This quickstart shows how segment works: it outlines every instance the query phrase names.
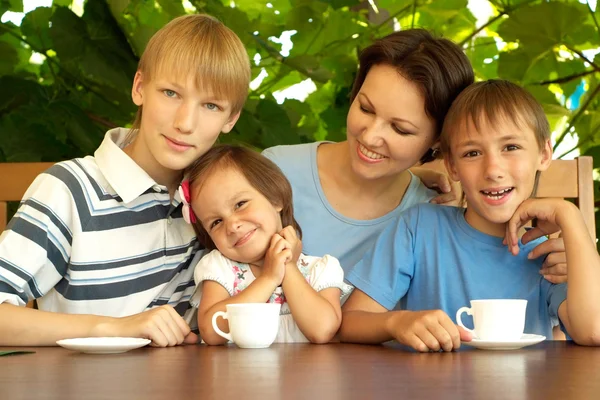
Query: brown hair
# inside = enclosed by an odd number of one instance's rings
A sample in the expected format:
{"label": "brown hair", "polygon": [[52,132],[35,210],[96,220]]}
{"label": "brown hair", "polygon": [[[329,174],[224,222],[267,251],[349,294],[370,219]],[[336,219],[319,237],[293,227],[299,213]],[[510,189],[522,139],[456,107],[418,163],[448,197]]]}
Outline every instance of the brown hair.
{"label": "brown hair", "polygon": [[[202,14],[180,16],[174,19],[154,34],[148,43],[139,61],[138,69],[147,83],[155,76],[165,73],[177,79],[186,79],[191,76],[195,78],[195,85],[202,90],[211,90],[215,96],[229,100],[232,104],[232,114],[239,112],[242,108],[247,97],[251,75],[249,58],[246,49],[237,35],[214,17]],[[141,123],[142,107],[140,106],[131,130],[139,129]]]}
{"label": "brown hair", "polygon": [[[275,163],[255,151],[240,146],[230,145],[217,145],[212,148],[189,167],[187,174],[191,185],[202,185],[207,178],[216,168],[234,168],[244,175],[252,187],[262,194],[273,205],[282,207],[280,214],[283,228],[292,225],[301,239],[302,231],[293,214],[293,199],[291,185],[283,173]],[[208,233],[198,220],[193,226],[199,241],[209,250],[215,249],[215,245]]]}
{"label": "brown hair", "polygon": [[[354,82],[351,94],[351,102],[357,96],[372,66],[382,64],[394,67],[403,77],[420,86],[425,100],[425,110],[428,116],[434,119],[436,128],[436,138],[440,134],[445,116],[454,98],[466,87],[474,81],[474,72],[468,59],[460,47],[452,41],[446,39],[433,37],[428,31],[421,29],[411,29],[396,32],[377,40],[360,53],[358,74]],[[422,163],[434,160],[431,149],[421,159]]]}
{"label": "brown hair", "polygon": [[485,121],[492,125],[496,125],[501,118],[507,118],[519,127],[524,124],[534,131],[538,145],[541,151],[545,144],[551,137],[550,126],[542,107],[534,97],[525,89],[511,82],[504,80],[491,79],[473,84],[464,90],[453,103],[448,113],[444,124],[440,141],[442,153],[446,155],[451,155],[450,141],[453,133],[462,128],[467,120],[471,119],[476,129],[479,130],[481,123]]}

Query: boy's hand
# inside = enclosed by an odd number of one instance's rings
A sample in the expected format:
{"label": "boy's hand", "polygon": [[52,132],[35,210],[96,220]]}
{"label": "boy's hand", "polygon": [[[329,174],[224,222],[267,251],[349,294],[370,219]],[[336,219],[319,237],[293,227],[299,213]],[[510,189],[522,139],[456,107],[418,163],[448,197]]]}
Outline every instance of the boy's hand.
{"label": "boy's hand", "polygon": [[278,234],[283,237],[290,245],[292,253],[292,259],[288,262],[295,266],[302,251],[302,243],[300,239],[299,239],[295,230],[292,226],[287,226]]}
{"label": "boy's hand", "polygon": [[513,216],[508,222],[506,226],[505,242],[512,254],[517,255],[519,252],[519,243],[517,233],[526,223],[537,218],[537,226],[528,231],[524,236],[528,241],[560,231],[560,214],[568,207],[573,205],[561,199],[555,199],[547,198],[545,199],[528,199],[519,205]]}
{"label": "boy's hand", "polygon": [[261,275],[272,279],[276,286],[280,286],[285,276],[285,265],[292,260],[293,255],[292,253],[291,246],[280,234],[274,234],[271,240],[269,248],[266,253]]}
{"label": "boy's hand", "polygon": [[460,348],[461,339],[468,341],[472,339],[471,334],[453,323],[449,316],[441,310],[429,310],[415,312],[407,311],[399,312],[395,314],[391,321],[390,332],[392,336],[401,343],[409,346],[420,352],[437,351],[450,351]]}
{"label": "boy's hand", "polygon": [[155,347],[166,347],[184,344],[195,344],[198,340],[198,336],[191,332],[190,328],[180,315],[170,305],[164,305],[141,313],[126,317],[118,318],[106,328],[110,332],[115,336],[134,337],[140,337],[149,339],[152,341],[151,345]]}
{"label": "boy's hand", "polygon": [[[540,272],[544,277],[548,281],[555,284],[563,283],[567,282],[567,268],[565,247],[562,237],[557,238],[551,238],[543,242],[534,248],[528,255],[528,259],[534,259],[546,256],[541,268]],[[530,231],[524,234],[521,239],[522,243],[525,244],[534,239],[528,235]]]}

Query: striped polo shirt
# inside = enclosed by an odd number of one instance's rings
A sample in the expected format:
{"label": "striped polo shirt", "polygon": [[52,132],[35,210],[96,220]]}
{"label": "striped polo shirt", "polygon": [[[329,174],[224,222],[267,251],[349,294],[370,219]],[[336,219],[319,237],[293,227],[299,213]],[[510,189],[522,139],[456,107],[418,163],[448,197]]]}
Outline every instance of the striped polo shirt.
{"label": "striped polo shirt", "polygon": [[172,305],[182,316],[189,306],[189,300],[194,289],[192,258],[199,248],[193,229],[182,217],[179,194],[172,201],[166,187],[159,185],[120,148],[126,137],[128,129],[118,128],[109,131],[93,156],[58,163],[37,177],[26,193],[17,212],[0,237],[0,301],[23,306],[30,300],[36,299],[41,310],[78,314],[91,314],[119,317],[131,315],[165,304]]}

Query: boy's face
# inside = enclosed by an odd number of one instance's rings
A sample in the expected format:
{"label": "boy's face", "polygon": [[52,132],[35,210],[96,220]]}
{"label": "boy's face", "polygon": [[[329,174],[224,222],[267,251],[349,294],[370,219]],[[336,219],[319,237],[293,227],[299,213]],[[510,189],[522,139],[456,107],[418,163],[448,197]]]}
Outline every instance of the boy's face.
{"label": "boy's face", "polygon": [[181,171],[206,152],[215,142],[221,132],[228,133],[233,127],[239,116],[239,112],[232,115],[231,103],[226,99],[217,98],[207,91],[200,91],[196,86],[193,79],[189,79],[185,82],[179,82],[169,78],[164,74],[158,74],[149,81],[145,81],[143,75],[138,71],[135,77],[132,92],[132,97],[135,104],[143,107],[140,131],[136,139],[145,151],[139,152],[138,156],[143,155],[144,160],[138,160],[152,177],[154,171],[158,175],[165,171]]}
{"label": "boy's face", "polygon": [[450,138],[451,155],[446,158],[446,166],[452,178],[461,182],[467,201],[466,221],[474,228],[491,235],[502,237],[505,232],[505,225],[522,202],[531,196],[534,188],[536,173],[547,169],[551,161],[552,149],[548,140],[541,151],[533,131],[523,123],[517,126],[509,118],[501,116],[494,126],[487,121],[482,120],[478,131],[470,119],[460,124]]}

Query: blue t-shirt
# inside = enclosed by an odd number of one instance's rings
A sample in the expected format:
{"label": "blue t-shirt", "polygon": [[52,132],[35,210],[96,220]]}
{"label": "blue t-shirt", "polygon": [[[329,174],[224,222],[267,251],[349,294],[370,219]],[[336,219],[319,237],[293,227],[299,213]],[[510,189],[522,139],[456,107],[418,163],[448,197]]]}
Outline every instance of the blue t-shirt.
{"label": "blue t-shirt", "polygon": [[413,176],[401,202],[396,208],[384,216],[370,220],[357,220],[346,217],[336,211],[328,201],[322,189],[317,166],[317,148],[323,141],[308,144],[277,146],[264,150],[262,154],[277,164],[292,184],[295,217],[302,229],[303,235],[302,240],[304,253],[320,257],[329,254],[337,258],[345,272],[359,261],[367,250],[371,248],[377,237],[388,223],[407,209],[416,204],[427,202],[437,195],[435,191],[426,188],[417,177]]}
{"label": "blue t-shirt", "polygon": [[[558,319],[558,308],[566,298],[566,284],[554,285],[545,280],[539,272],[543,259],[527,260],[528,253],[545,239],[539,239],[524,245],[520,244],[520,253],[514,257],[499,238],[485,234],[471,227],[464,218],[464,209],[460,208],[422,204],[412,208],[386,227],[372,248],[359,263],[349,270],[346,277],[349,282],[389,310],[394,309],[400,302],[400,308],[413,311],[441,309],[448,314],[455,323],[456,311],[463,306],[470,306],[469,301],[480,299],[528,299],[525,329],[525,333],[542,335],[552,338],[552,320]],[[465,325],[472,327],[472,317],[462,314],[462,320]]]}

